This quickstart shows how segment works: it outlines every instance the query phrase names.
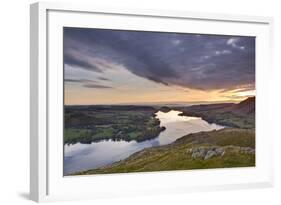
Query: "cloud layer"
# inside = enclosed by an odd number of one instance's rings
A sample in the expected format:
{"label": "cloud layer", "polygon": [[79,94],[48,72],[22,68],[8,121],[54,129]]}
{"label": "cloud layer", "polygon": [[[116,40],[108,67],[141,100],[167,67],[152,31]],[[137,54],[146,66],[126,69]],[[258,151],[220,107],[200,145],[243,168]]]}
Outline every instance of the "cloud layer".
{"label": "cloud layer", "polygon": [[[168,86],[175,85],[193,89],[210,90],[236,88],[245,85],[253,85],[255,81],[255,37],[205,35],[148,32],[107,30],[99,29],[69,28],[64,28],[64,64],[72,67],[88,71],[101,73],[106,69],[115,69],[115,65],[121,65],[134,74],[152,81],[163,84]],[[84,87],[94,87],[98,89],[99,85],[92,82],[85,82],[84,78]],[[106,75],[99,80],[107,81]],[[78,75],[76,80],[71,78],[72,82],[80,80]],[[111,86],[100,85],[106,88]]]}

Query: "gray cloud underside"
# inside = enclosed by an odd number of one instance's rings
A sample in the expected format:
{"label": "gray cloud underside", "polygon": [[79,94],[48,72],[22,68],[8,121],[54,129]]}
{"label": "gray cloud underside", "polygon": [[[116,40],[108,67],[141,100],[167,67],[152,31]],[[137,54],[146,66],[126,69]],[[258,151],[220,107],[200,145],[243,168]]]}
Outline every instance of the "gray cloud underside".
{"label": "gray cloud underside", "polygon": [[87,84],[83,85],[83,87],[90,88],[100,88],[104,89],[113,88],[110,86],[108,86],[96,84]]}
{"label": "gray cloud underside", "polygon": [[98,77],[99,80],[108,81],[109,81],[109,79],[104,77]]}
{"label": "gray cloud underside", "polygon": [[97,81],[85,79],[70,79],[66,78],[65,80],[64,78],[64,82],[75,83],[94,83]]}
{"label": "gray cloud underside", "polygon": [[131,72],[141,77],[166,85],[177,85],[189,88],[206,90],[219,89],[224,89],[246,84],[254,84],[255,80],[255,37],[242,37],[207,35],[164,33],[110,30],[94,29],[64,28],[64,63],[78,68],[96,72],[101,72],[105,69],[114,69],[114,65],[122,65]]}

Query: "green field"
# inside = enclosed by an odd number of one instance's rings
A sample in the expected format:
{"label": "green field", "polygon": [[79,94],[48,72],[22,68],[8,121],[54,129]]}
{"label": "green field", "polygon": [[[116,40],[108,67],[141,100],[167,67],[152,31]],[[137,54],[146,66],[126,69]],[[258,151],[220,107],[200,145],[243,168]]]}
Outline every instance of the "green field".
{"label": "green field", "polygon": [[216,123],[227,127],[219,131],[201,132],[187,135],[180,138],[173,143],[167,145],[149,148],[144,149],[130,156],[126,159],[114,163],[105,167],[75,173],[72,175],[97,174],[136,172],[158,171],[216,168],[245,167],[255,166],[255,98],[250,98],[237,104],[229,103],[201,105],[188,106],[184,107],[164,107],[156,109],[152,107],[144,106],[110,106],[70,107],[65,110],[65,143],[88,143],[105,139],[120,140],[135,140],[139,142],[156,137],[166,128],[160,127],[160,121],[155,118],[155,112],[159,111],[168,112],[172,109],[182,111],[182,115],[201,117],[210,123]]}
{"label": "green field", "polygon": [[72,106],[65,109],[65,118],[64,141],[65,144],[73,144],[78,142],[83,143],[90,143],[102,140],[123,140],[128,141],[135,140],[138,142],[154,138],[158,136],[160,132],[166,128],[160,126],[160,121],[154,117],[155,110],[150,107],[119,106],[91,106],[87,107],[79,106]]}

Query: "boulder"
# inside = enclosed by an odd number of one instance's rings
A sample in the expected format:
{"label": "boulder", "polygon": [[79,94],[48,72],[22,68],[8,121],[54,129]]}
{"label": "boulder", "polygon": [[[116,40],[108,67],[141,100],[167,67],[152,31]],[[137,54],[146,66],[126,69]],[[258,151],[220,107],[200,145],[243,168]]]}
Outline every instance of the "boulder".
{"label": "boulder", "polygon": [[193,150],[192,148],[188,149],[186,151],[187,154],[191,154]]}
{"label": "boulder", "polygon": [[206,148],[204,147],[196,147],[198,148],[194,148],[192,152],[192,157],[191,155],[192,159],[200,158],[204,158],[207,152]]}
{"label": "boulder", "polygon": [[244,154],[255,154],[255,149],[248,147],[240,147],[240,150],[239,151]]}
{"label": "boulder", "polygon": [[215,152],[219,155],[224,155],[225,151],[222,147],[219,147],[215,149]]}
{"label": "boulder", "polygon": [[213,151],[214,150],[209,150],[206,154],[204,158],[204,160],[206,160],[214,156],[217,156],[217,152]]}

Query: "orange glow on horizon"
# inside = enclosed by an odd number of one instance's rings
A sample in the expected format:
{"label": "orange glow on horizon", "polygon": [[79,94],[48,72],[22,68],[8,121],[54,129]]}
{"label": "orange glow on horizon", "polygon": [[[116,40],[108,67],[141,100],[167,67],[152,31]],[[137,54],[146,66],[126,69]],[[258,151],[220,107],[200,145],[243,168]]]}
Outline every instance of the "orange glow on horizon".
{"label": "orange glow on horizon", "polygon": [[232,90],[225,92],[221,92],[221,90],[206,91],[191,89],[185,89],[174,87],[168,87],[163,90],[159,89],[144,90],[124,89],[85,89],[70,89],[66,90],[65,95],[65,105],[75,105],[104,104],[125,104],[166,103],[185,103],[207,102],[211,103],[224,102],[239,102],[251,96],[255,96],[255,90],[245,91],[240,92],[236,90]]}

